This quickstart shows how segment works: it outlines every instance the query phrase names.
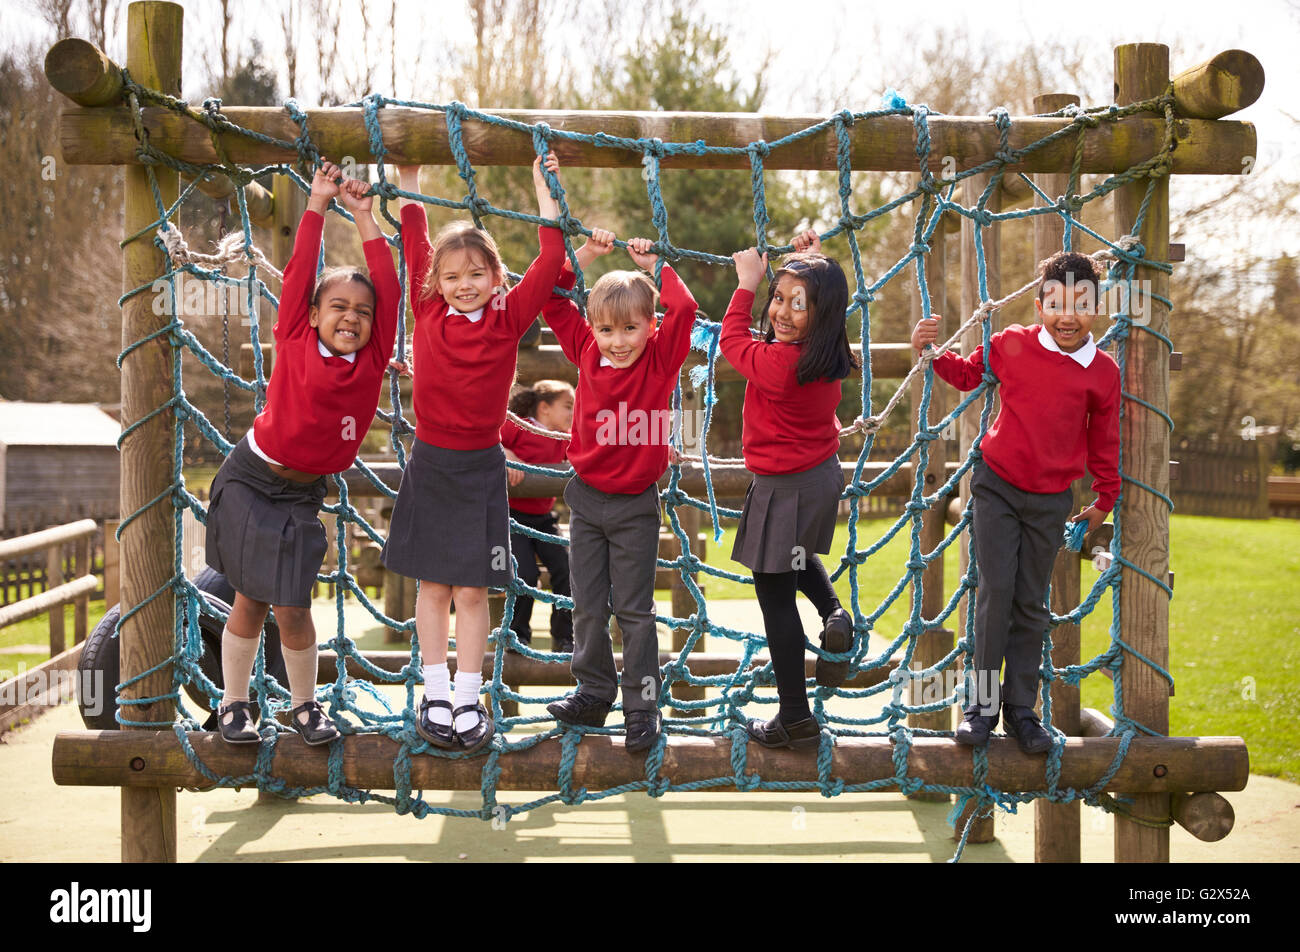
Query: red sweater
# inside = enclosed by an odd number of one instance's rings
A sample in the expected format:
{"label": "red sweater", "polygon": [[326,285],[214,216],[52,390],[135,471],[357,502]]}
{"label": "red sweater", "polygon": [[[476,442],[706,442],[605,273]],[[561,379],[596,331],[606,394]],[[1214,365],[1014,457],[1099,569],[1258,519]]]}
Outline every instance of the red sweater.
{"label": "red sweater", "polygon": [[325,357],[320,353],[318,332],[309,323],[310,300],[314,289],[324,221],[322,215],[308,209],[301,219],[290,261],[285,268],[274,334],[277,357],[269,383],[267,404],[252,424],[257,447],[284,466],[307,473],[328,474],[344,471],[352,464],[375,415],[380,397],[382,378],[393,350],[401,297],[396,272],[386,240],[378,237],[362,244],[376,295],[371,337],[351,362],[342,357]]}
{"label": "red sweater", "polygon": [[[500,441],[503,447],[510,450],[522,461],[529,464],[546,465],[560,463],[565,460],[569,444],[567,440],[558,440],[536,434],[522,428],[512,420],[507,418],[500,429]],[[528,498],[524,497],[511,497],[508,506],[518,512],[538,515],[549,513],[555,501],[555,497]]]}
{"label": "red sweater", "polygon": [[742,449],[747,468],[755,474],[776,475],[803,472],[838,454],[840,424],[835,413],[841,398],[841,380],[816,380],[800,385],[796,379],[796,365],[802,353],[802,343],[764,342],[754,340],[750,332],[754,292],[736,289],[723,321],[719,345],[723,355],[747,380],[743,410]]}
{"label": "red sweater", "polygon": [[[1120,376],[1115,360],[1099,349],[1086,369],[1065,353],[1048,351],[1038,340],[1038,327],[1012,325],[991,337],[991,369],[1000,381],[1001,409],[981,444],[983,459],[1001,478],[1026,492],[1059,493],[1084,474],[1085,460],[1097,495],[1096,508],[1107,513],[1113,508],[1121,485],[1118,473]],[[974,389],[982,381],[985,365],[982,344],[966,359],[948,352],[933,361],[936,374],[963,392]]]}
{"label": "red sweater", "polygon": [[[605,493],[639,494],[657,481],[667,468],[672,416],[671,397],[689,349],[697,302],[669,265],[662,267],[661,303],[666,313],[661,326],[651,332],[643,352],[631,366],[621,369],[600,365],[601,354],[589,325],[571,300],[553,295],[542,312],[565,354],[579,369],[569,461],[584,482]],[[576,277],[566,268],[556,284],[571,289]]]}
{"label": "red sweater", "polygon": [[555,228],[539,227],[540,252],[519,283],[506,294],[504,310],[488,305],[477,324],[451,309],[435,288],[431,297],[420,299],[432,253],[424,207],[413,203],[401,209],[402,237],[410,281],[410,296],[415,319],[413,348],[415,385],[413,399],[418,439],[439,447],[460,450],[482,449],[499,443],[510,388],[515,376],[518,343],[549,297],[564,259],[563,237]]}

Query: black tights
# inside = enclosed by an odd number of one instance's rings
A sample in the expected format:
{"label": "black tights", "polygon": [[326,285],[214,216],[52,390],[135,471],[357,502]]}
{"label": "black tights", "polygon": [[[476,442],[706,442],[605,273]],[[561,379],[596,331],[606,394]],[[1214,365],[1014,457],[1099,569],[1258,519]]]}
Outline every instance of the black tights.
{"label": "black tights", "polygon": [[811,716],[805,688],[805,636],[796,605],[796,591],[802,592],[816,608],[823,621],[835,610],[841,607],[832,587],[826,570],[817,555],[809,556],[808,566],[802,570],[779,573],[754,573],[756,595],[763,615],[767,638],[779,695],[779,714],[781,721],[787,725]]}

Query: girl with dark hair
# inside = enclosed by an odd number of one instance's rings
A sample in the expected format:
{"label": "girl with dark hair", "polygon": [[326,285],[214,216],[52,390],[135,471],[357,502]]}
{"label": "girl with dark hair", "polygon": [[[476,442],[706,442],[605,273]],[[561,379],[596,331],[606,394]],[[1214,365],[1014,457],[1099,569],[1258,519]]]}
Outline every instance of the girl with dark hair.
{"label": "girl with dark hair", "polygon": [[[325,161],[316,173],[284,275],[274,333],[277,362],[268,386],[267,403],[244,438],[232,450],[211,484],[205,550],[208,564],[225,575],[237,593],[221,639],[224,694],[217,714],[221,735],[229,743],[258,743],[257,715],[249,700],[249,683],[267,610],[274,606],[291,693],[290,725],[310,744],[324,744],[340,736],[337,727],[315,699],[318,647],[310,609],[312,587],[328,546],[318,514],[326,494],[326,475],[349,469],[376,412],[381,384],[395,341],[400,292],[390,250],[373,217],[369,183],[342,177],[337,166]],[[317,275],[325,212],[334,196],[352,213],[369,267],[369,276],[355,268],[334,268]]]}
{"label": "girl with dark hair", "polygon": [[[859,365],[848,345],[845,321],[848,293],[846,277],[837,262],[821,253],[819,237],[811,229],[794,238],[795,253],[787,257],[773,275],[764,315],[770,325],[761,342],[750,334],[751,313],[756,291],[768,264],[755,248],[733,255],[739,283],[723,321],[720,344],[723,356],[748,380],[744,400],[742,444],[746,466],[754,474],[736,533],[732,558],[752,569],[779,694],[779,713],[769,721],[750,720],[746,728],[754,740],[767,747],[809,747],[817,744],[821,732],[808,704],[804,668],[805,637],[794,597],[801,590],[823,618],[822,650],[841,654],[852,649],[853,621],[840,605],[817,553],[829,553],[844,480],[838,456],[840,425],[835,412],[841,397],[841,380]],[[816,683],[837,688],[847,676],[848,661],[832,662],[818,657]]]}
{"label": "girl with dark hair", "polygon": [[[568,382],[557,380],[539,380],[530,387],[518,386],[510,400],[509,409],[516,416],[544,429],[567,433],[572,427],[575,391]],[[529,586],[536,588],[540,580],[538,560],[548,568],[553,594],[569,597],[569,558],[567,547],[512,531],[510,541],[519,579]],[[507,419],[501,427],[501,441],[507,459],[537,465],[562,464],[566,458],[569,442],[537,434]],[[510,498],[510,517],[520,525],[552,535],[560,534],[554,509],[555,497]],[[550,618],[551,652],[566,653],[573,651],[572,611],[552,605]],[[534,598],[521,594],[515,600],[511,628],[520,643],[531,646],[531,621]],[[516,485],[525,476],[521,470],[507,469],[509,485]]]}

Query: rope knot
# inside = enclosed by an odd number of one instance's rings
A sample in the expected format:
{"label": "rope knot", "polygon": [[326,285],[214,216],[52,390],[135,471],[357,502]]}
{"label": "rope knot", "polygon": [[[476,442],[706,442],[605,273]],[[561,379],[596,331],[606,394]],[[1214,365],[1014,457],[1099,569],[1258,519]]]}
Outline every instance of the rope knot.
{"label": "rope knot", "polygon": [[855,123],[855,118],[851,110],[846,107],[836,114],[836,120],[845,125],[851,126]]}
{"label": "rope knot", "polygon": [[883,424],[883,418],[879,415],[874,415],[868,418],[859,417],[854,422],[853,428],[865,433],[872,434],[877,432]]}
{"label": "rope knot", "polygon": [[747,145],[747,151],[761,158],[766,158],[770,153],[770,147],[765,141],[761,139]]}
{"label": "rope knot", "polygon": [[929,254],[931,250],[931,246],[927,243],[923,242],[915,242],[910,247],[911,253],[918,256],[923,256]]}
{"label": "rope knot", "polygon": [[993,218],[990,212],[986,209],[982,207],[976,207],[970,211],[970,218],[978,225],[987,227],[993,223]]}
{"label": "rope knot", "polygon": [[1003,165],[1010,165],[1015,164],[1020,160],[1020,156],[1014,150],[1000,150],[996,152],[994,157]]}

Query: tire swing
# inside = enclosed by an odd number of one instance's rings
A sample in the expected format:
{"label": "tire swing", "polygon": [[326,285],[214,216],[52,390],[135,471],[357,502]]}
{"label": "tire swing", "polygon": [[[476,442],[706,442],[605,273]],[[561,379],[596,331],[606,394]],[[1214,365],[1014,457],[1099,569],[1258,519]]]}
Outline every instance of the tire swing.
{"label": "tire swing", "polygon": [[[111,691],[120,681],[120,641],[114,636],[121,614],[120,605],[114,605],[106,613],[87,638],[78,665],[77,689],[79,710],[86,727],[93,730],[118,730],[115,692],[112,704],[96,704],[81,695],[85,684]],[[198,622],[203,644],[199,668],[219,689],[224,687],[221,657],[222,620],[201,612]],[[223,616],[230,613],[235,592],[223,575],[208,566],[194,577],[193,584],[203,593],[209,606]],[[268,615],[265,625],[265,671],[282,684],[287,684],[287,673],[282,656],[279,629],[273,616]],[[209,710],[207,694],[196,684],[187,682],[184,687],[191,700],[202,710],[209,713],[202,729],[213,730],[216,725],[216,713]],[[255,705],[259,699],[254,689],[249,696]]]}

